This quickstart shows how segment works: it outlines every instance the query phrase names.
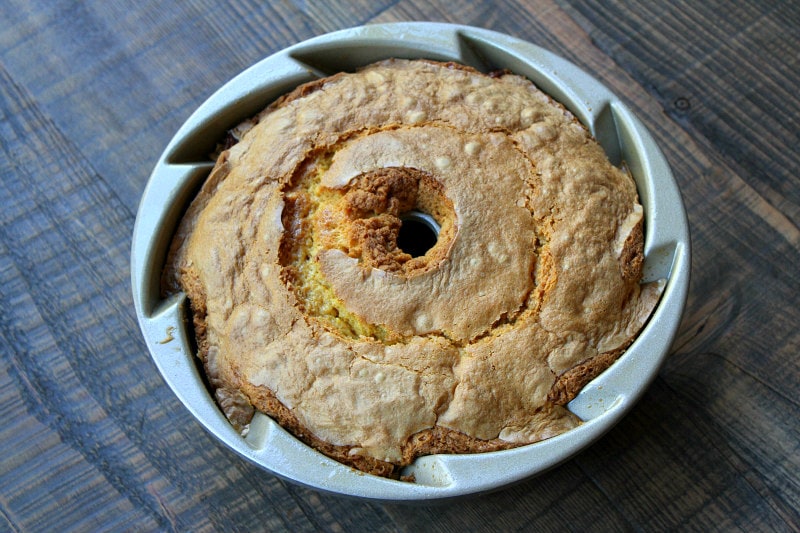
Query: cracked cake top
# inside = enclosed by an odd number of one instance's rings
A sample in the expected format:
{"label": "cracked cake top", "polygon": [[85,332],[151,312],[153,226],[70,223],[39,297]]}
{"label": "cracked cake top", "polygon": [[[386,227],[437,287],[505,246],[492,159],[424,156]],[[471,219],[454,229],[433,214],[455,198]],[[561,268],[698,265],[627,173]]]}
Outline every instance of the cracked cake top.
{"label": "cracked cake top", "polygon": [[[330,456],[368,472],[391,476],[420,453],[490,451],[532,442],[561,433],[581,422],[563,406],[591,379],[615,360],[638,332],[659,298],[661,284],[641,285],[643,211],[631,176],[610,164],[600,146],[569,112],[522,77],[503,72],[490,76],[460,65],[419,61],[391,60],[301,86],[237,128],[238,142],[224,152],[183,219],[175,237],[163,279],[168,290],[184,290],[191,301],[199,353],[219,403],[236,427],[244,428],[255,408],[270,415],[300,438]],[[429,214],[440,227],[435,245],[417,257],[397,245],[405,212]]]}

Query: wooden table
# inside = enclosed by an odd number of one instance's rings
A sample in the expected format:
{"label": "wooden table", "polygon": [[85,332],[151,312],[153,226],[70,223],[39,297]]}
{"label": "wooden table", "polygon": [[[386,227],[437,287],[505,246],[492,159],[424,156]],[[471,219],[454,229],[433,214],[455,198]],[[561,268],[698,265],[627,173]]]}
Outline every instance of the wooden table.
{"label": "wooden table", "polygon": [[[177,2],[6,0],[0,4],[0,410],[0,531],[172,530],[411,531],[533,530],[800,530],[800,150],[800,5],[796,2],[609,2],[602,9],[591,1],[493,2],[393,1],[241,3],[226,0]],[[651,130],[671,164],[685,199],[693,240],[692,282],[684,320],[671,354],[655,382],[632,412],[600,441],[560,467],[524,483],[493,494],[445,505],[412,507],[352,501],[291,485],[238,458],[194,421],[165,384],[151,360],[137,326],[129,281],[129,246],[137,205],[153,164],[178,127],[199,104],[228,79],[265,56],[297,41],[348,26],[402,20],[448,21],[489,28],[520,37],[558,53],[595,75],[627,102]]]}

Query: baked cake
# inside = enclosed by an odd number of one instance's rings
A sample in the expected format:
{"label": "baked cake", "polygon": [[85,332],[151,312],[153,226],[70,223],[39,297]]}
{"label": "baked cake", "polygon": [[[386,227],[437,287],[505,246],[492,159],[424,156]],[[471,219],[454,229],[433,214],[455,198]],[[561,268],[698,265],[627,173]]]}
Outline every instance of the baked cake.
{"label": "baked cake", "polygon": [[[268,414],[302,441],[338,461],[370,473],[394,477],[417,456],[435,453],[468,453],[504,449],[550,438],[582,423],[564,406],[592,379],[609,366],[633,340],[655,306],[663,285],[641,284],[643,256],[643,212],[632,177],[610,163],[599,145],[573,115],[526,79],[504,71],[486,75],[463,65],[425,61],[390,60],[302,85],[235,129],[175,234],[164,275],[165,292],[184,291],[190,300],[198,353],[219,405],[236,429],[244,432],[255,410]],[[397,244],[407,213],[421,213],[435,220],[439,235],[430,249],[415,254]]]}

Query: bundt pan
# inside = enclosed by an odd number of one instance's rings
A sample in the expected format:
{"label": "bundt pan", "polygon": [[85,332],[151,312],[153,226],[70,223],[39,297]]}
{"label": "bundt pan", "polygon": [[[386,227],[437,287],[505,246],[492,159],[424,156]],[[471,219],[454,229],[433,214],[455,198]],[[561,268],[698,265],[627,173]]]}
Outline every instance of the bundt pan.
{"label": "bundt pan", "polygon": [[[167,383],[190,412],[212,434],[242,456],[278,476],[314,489],[355,497],[386,501],[427,501],[491,491],[539,474],[576,454],[604,434],[627,413],[655,377],[670,348],[679,325],[689,283],[690,249],[688,227],[680,194],[666,160],[647,131],[626,106],[603,85],[564,59],[520,39],[473,27],[434,23],[396,23],[364,26],[331,33],[289,47],[252,66],[218,90],[185,122],[162,154],[143,193],[133,235],[131,268],[133,295],[140,326],[153,359]],[[255,114],[279,96],[302,83],[392,57],[456,61],[486,72],[503,68],[526,77],[565,106],[591,130],[615,165],[624,161],[636,181],[645,214],[645,258],[644,281],[667,279],[661,300],[643,331],[616,363],[589,384],[567,407],[585,422],[575,429],[544,441],[504,451],[477,454],[425,456],[418,459],[403,472],[414,476],[415,483],[370,476],[334,461],[301,443],[266,416],[257,414],[246,437],[239,436],[220,411],[207,388],[193,351],[188,304],[182,294],[164,300],[160,294],[160,277],[171,238],[184,210],[213,166],[208,156],[230,128]],[[193,423],[188,418],[177,423]]]}

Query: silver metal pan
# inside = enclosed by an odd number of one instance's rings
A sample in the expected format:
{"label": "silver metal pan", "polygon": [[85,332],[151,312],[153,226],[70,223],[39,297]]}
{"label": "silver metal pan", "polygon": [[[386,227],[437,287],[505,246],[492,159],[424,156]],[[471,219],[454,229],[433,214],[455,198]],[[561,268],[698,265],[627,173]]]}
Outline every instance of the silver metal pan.
{"label": "silver metal pan", "polygon": [[[164,378],[195,419],[217,438],[244,457],[276,475],[308,487],[349,496],[387,501],[427,501],[495,490],[543,472],[579,452],[605,433],[627,413],[656,375],[671,346],[681,318],[689,284],[690,248],[688,226],[680,194],[665,158],[646,129],[617,97],[592,77],[560,57],[517,38],[473,27],[434,23],[396,23],[359,27],[324,35],[287,48],[252,66],[218,90],[184,123],[158,160],[142,197],[133,236],[131,274],[137,316],[149,350]],[[192,350],[185,297],[160,298],[159,279],[171,239],[181,215],[213,165],[206,157],[231,127],[261,110],[275,98],[305,82],[391,57],[457,61],[484,71],[506,68],[529,79],[573,112],[593,133],[614,163],[626,162],[637,184],[645,213],[645,280],[667,279],[666,289],[654,314],[638,338],[611,368],[590,383],[568,407],[586,423],[552,439],[506,451],[464,455],[437,455],[419,458],[407,471],[416,475],[415,484],[366,475],[325,457],[294,438],[266,416],[257,415],[246,438],[236,433],[217,407],[201,376]],[[193,423],[190,417],[176,423]]]}

